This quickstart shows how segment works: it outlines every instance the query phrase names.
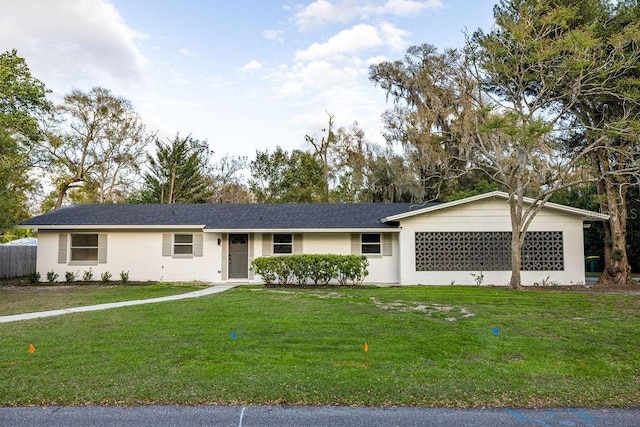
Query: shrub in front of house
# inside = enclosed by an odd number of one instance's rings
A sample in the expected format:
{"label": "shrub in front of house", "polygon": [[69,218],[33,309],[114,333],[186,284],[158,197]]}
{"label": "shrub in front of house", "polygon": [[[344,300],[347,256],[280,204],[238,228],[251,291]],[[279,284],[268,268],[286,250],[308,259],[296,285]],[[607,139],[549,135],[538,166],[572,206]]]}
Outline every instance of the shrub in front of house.
{"label": "shrub in front of house", "polygon": [[259,257],[252,261],[252,269],[255,273],[260,275],[263,281],[266,285],[270,285],[276,283],[277,277],[274,270],[273,265],[273,260],[278,259],[276,258]]}
{"label": "shrub in front of house", "polygon": [[32,272],[27,275],[28,282],[31,284],[38,284],[40,281],[41,277],[40,273],[36,271],[37,272]]}
{"label": "shrub in front of house", "polygon": [[47,282],[51,284],[57,281],[57,280],[59,276],[55,271],[51,270],[52,271],[48,271],[46,275],[47,277]]}
{"label": "shrub in front of house", "polygon": [[302,257],[307,257],[308,269],[309,270],[308,277],[315,285],[325,285],[329,283],[332,278],[337,278],[337,270],[340,258],[345,257],[340,255],[302,255]]}
{"label": "shrub in front of house", "polygon": [[312,283],[316,285],[326,285],[334,279],[343,285],[351,284],[356,285],[361,284],[368,273],[367,268],[369,264],[366,256],[352,255],[308,254],[300,255],[255,258],[252,262],[252,270],[261,277],[266,285],[288,285],[294,283],[301,285]]}
{"label": "shrub in front of house", "polygon": [[73,272],[69,271],[65,272],[65,282],[67,283],[71,283],[75,281],[77,277],[77,274]]}
{"label": "shrub in front of house", "polygon": [[352,255],[338,258],[336,261],[337,279],[341,285],[346,285],[350,283],[354,285],[360,285],[369,273],[367,269],[369,263],[366,256],[360,256]]}

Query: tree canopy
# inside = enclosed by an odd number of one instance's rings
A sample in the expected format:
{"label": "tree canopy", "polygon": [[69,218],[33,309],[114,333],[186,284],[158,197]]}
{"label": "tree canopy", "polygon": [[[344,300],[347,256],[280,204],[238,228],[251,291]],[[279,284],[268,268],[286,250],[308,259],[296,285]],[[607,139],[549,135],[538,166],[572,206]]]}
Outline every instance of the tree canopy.
{"label": "tree canopy", "polygon": [[61,207],[68,196],[74,201],[89,203],[107,203],[122,202],[128,198],[139,170],[139,160],[152,137],[147,133],[144,125],[128,99],[114,95],[107,88],[95,87],[88,91],[73,90],[65,96],[63,103],[57,106],[47,133],[48,137],[42,155],[48,167],[55,189],[51,196],[55,209]]}
{"label": "tree canopy", "polygon": [[48,92],[43,83],[32,75],[24,59],[18,56],[16,49],[0,54],[0,235],[20,221],[29,217],[28,193],[33,190],[35,184],[29,175],[34,162],[32,155],[33,147],[42,140],[42,133],[39,124],[39,118],[51,108],[46,98]]}
{"label": "tree canopy", "polygon": [[156,148],[156,155],[148,155],[149,170],[144,176],[144,184],[138,200],[144,203],[161,203],[165,204],[186,203],[204,203],[212,195],[212,191],[208,184],[207,176],[209,172],[209,161],[210,153],[207,143],[193,138],[189,136],[181,138],[177,133],[175,138],[164,143],[157,138],[155,142]]}
{"label": "tree canopy", "polygon": [[[555,192],[571,186],[598,181],[600,187],[637,179],[638,173],[637,142],[638,93],[628,89],[637,86],[639,36],[637,14],[637,1],[619,2],[616,8],[604,0],[575,1],[571,0],[502,0],[494,9],[495,25],[490,32],[476,31],[461,51],[448,50],[441,54],[431,45],[408,48],[404,61],[386,62],[371,67],[370,79],[380,85],[394,101],[394,108],[385,115],[389,140],[402,143],[429,178],[437,178],[437,196],[444,187],[449,192],[464,182],[459,179],[463,174],[479,174],[509,194],[512,234],[512,287],[520,287],[520,255],[526,232],[536,214]],[[607,261],[621,262],[626,256],[619,246],[625,241],[612,239],[615,248]],[[579,117],[590,109],[601,111],[599,120],[587,122]],[[613,191],[601,191],[611,196],[606,212],[614,212],[612,206],[623,206],[611,197]],[[624,216],[612,214],[612,226]],[[533,197],[534,203],[525,205],[524,196]],[[619,265],[615,273],[629,270]],[[431,187],[424,186],[427,196]]]}
{"label": "tree canopy", "polygon": [[249,183],[250,188],[255,196],[258,203],[311,203],[324,201],[324,189],[323,168],[317,157],[310,153],[294,149],[290,154],[278,146],[272,153],[268,151],[257,151],[255,160],[250,163],[251,177]]}

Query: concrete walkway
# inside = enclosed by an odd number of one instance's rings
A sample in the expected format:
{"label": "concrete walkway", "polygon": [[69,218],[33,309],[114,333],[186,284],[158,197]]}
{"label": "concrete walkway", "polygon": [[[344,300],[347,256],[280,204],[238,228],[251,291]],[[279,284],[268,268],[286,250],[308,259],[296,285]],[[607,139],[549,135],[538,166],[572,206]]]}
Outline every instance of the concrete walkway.
{"label": "concrete walkway", "polygon": [[126,301],[87,306],[78,307],[63,309],[12,315],[4,316],[0,316],[0,323],[4,323],[17,321],[56,316],[65,314],[104,310],[114,308],[163,302],[180,300],[200,297],[222,292],[231,289],[237,285],[233,284],[231,285],[219,285],[211,286],[205,289],[187,293],[162,297],[147,299]]}

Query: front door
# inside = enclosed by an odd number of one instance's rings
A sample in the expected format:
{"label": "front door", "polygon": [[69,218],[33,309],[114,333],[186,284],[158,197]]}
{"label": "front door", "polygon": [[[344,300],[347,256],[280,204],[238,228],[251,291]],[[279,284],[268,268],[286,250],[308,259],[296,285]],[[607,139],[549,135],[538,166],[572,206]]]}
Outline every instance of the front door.
{"label": "front door", "polygon": [[248,234],[229,234],[229,278],[235,278],[248,279]]}

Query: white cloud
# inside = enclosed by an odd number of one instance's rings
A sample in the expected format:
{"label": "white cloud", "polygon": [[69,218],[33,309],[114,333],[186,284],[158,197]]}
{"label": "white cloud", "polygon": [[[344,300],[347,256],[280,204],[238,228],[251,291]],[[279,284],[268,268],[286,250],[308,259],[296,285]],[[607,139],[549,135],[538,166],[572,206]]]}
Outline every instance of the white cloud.
{"label": "white cloud", "polygon": [[365,62],[366,62],[367,66],[375,65],[385,61],[389,61],[388,57],[383,55],[380,55],[368,58],[367,58]]}
{"label": "white cloud", "polygon": [[61,1],[39,0],[23,0],[19,2],[3,2],[0,18],[0,39],[5,46],[18,48],[18,54],[26,59],[35,76],[44,81],[58,81],[66,89],[71,86],[76,86],[80,83],[103,84],[103,82],[139,80],[146,60],[135,45],[136,40],[145,36],[129,28],[113,5],[104,0],[69,0]]}
{"label": "white cloud", "polygon": [[296,52],[296,59],[302,61],[306,61],[340,55],[356,54],[364,50],[381,45],[382,41],[379,36],[377,28],[371,25],[363,24],[359,24],[350,29],[344,30],[340,32],[331,38],[325,43],[314,43],[305,50]]}
{"label": "white cloud", "polygon": [[306,49],[296,52],[296,59],[299,61],[308,61],[345,55],[356,55],[369,49],[386,46],[394,50],[402,50],[406,45],[404,38],[410,34],[406,31],[402,30],[389,23],[383,23],[378,27],[366,24],[360,24],[346,30],[340,32],[331,38],[325,43],[314,43]]}
{"label": "white cloud", "polygon": [[254,71],[258,70],[262,68],[262,64],[258,61],[256,60],[252,60],[244,65],[241,69],[243,71]]}
{"label": "white cloud", "polygon": [[439,9],[443,7],[443,2],[440,0],[416,1],[414,0],[389,0],[384,3],[383,10],[387,13],[396,16],[409,16],[413,14],[419,13],[427,9]]}
{"label": "white cloud", "polygon": [[407,44],[403,38],[410,36],[410,32],[400,29],[389,23],[383,22],[380,26],[380,32],[381,32],[384,45],[389,46],[392,50],[397,51],[403,50],[406,48]]}
{"label": "white cloud", "polygon": [[356,20],[368,19],[374,17],[396,16],[401,17],[417,14],[430,9],[435,10],[443,7],[443,0],[428,0],[424,1],[412,0],[317,0],[312,3],[299,9],[294,18],[296,26],[303,31],[332,22],[347,23]]}
{"label": "white cloud", "polygon": [[280,43],[284,43],[283,35],[283,31],[274,29],[269,29],[264,31],[263,32],[262,34],[265,39],[272,41],[276,41]]}

